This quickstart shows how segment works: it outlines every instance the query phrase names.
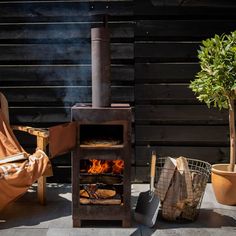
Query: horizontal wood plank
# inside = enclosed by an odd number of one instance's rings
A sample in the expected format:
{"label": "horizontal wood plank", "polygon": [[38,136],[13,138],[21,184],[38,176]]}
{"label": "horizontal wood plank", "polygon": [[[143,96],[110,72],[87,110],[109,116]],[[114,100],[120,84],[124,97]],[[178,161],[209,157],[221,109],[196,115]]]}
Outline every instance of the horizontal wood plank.
{"label": "horizontal wood plank", "polygon": [[91,20],[98,19],[102,19],[102,17],[94,18],[94,16],[105,14],[115,17],[128,16],[133,15],[132,1],[101,1],[81,1],[77,2],[71,1],[20,1],[17,2],[5,1],[0,3],[0,11],[1,21],[10,22],[20,22],[24,21],[29,22],[29,21],[33,22],[40,21],[38,22],[57,21],[69,21],[73,20],[82,21],[88,21],[90,16]]}
{"label": "horizontal wood plank", "polygon": [[[23,43],[27,44],[34,43],[51,43],[49,42],[58,43],[75,43],[80,41],[83,39],[90,40],[91,36],[91,28],[94,27],[91,23],[85,22],[86,23],[76,22],[70,22],[66,23],[52,23],[44,24],[46,23],[24,24],[0,24],[0,43]],[[132,41],[134,36],[134,31],[132,22],[120,22],[118,23],[109,23],[108,25],[110,33],[110,37],[112,42],[116,41],[120,42],[126,40]]]}
{"label": "horizontal wood plank", "polygon": [[[31,62],[36,62],[38,61],[42,63],[44,62],[59,63],[63,63],[63,61],[70,62],[74,64],[78,64],[83,62],[87,62],[91,60],[91,45],[87,42],[83,41],[78,43],[70,44],[19,44],[15,45],[5,44],[1,44],[0,47],[1,54],[0,55],[0,64],[8,62],[8,64],[13,62],[19,64],[34,64]],[[126,59],[124,60],[130,59],[132,60],[134,55],[133,50],[133,44],[125,43],[115,43],[111,45],[111,59],[119,60]]]}
{"label": "horizontal wood plank", "polygon": [[137,41],[140,38],[147,40],[156,39],[163,39],[170,40],[177,39],[201,40],[209,37],[213,37],[216,34],[229,33],[235,30],[236,20],[235,16],[235,20],[229,19],[231,20],[216,19],[218,20],[207,20],[205,19],[199,20],[145,20],[137,21],[135,29],[135,37]]}
{"label": "horizontal wood plank", "polygon": [[200,69],[200,67],[198,63],[188,63],[182,62],[184,63],[135,63],[135,82],[138,83],[160,83],[167,82],[165,83],[172,82],[190,82],[190,80],[193,80],[196,74]]}
{"label": "horizontal wood plank", "polygon": [[229,130],[228,126],[208,126],[198,125],[199,126],[182,125],[136,125],[135,134],[136,141],[136,145],[170,145],[193,146],[213,146],[217,145],[227,146],[229,142]]}
{"label": "horizontal wood plank", "polygon": [[188,84],[136,84],[135,87],[135,91],[137,104],[144,103],[159,103],[178,104],[178,103],[182,104],[197,103],[197,101],[194,94],[190,89]]}
{"label": "horizontal wood plank", "polygon": [[191,146],[150,146],[152,147],[144,146],[136,146],[135,157],[136,157],[135,162],[137,166],[148,166],[150,165],[150,161],[151,151],[155,150],[157,154],[157,158],[162,157],[166,157],[168,156],[176,158],[180,156],[183,156],[189,158],[196,159],[208,162],[212,164],[217,163],[221,163],[228,162],[229,160],[229,147],[223,147],[217,146],[213,147]]}
{"label": "horizontal wood plank", "polygon": [[66,122],[70,122],[71,118],[71,107],[20,107],[10,107],[9,110],[10,120],[11,124],[21,124],[19,123],[26,125],[30,123],[38,123],[39,125],[43,123],[58,123],[58,122],[62,123]]}
{"label": "horizontal wood plank", "polygon": [[224,109],[220,111],[218,109],[214,108],[209,109],[206,105],[136,105],[135,110],[135,116],[136,124],[181,124],[185,125],[194,124],[223,124],[228,125],[228,111]]}
{"label": "horizontal wood plank", "polygon": [[[235,16],[234,12],[236,7],[234,0],[226,0],[228,1],[220,0],[215,1],[195,0],[187,1],[171,0],[165,1],[167,0],[136,0],[134,6],[134,13],[136,17],[139,16],[138,18],[153,17],[159,18],[165,16],[178,18],[176,17],[200,18],[201,20],[204,16],[206,18],[209,17],[215,17],[224,16],[224,19],[228,17],[233,17]],[[227,11],[227,14],[224,13]]]}
{"label": "horizontal wood plank", "polygon": [[[47,86],[49,87],[44,86],[38,87],[30,86],[18,87],[2,87],[0,92],[3,92],[7,98],[10,106],[17,106],[15,105],[22,106],[33,106],[33,104],[37,104],[40,106],[56,106],[60,105],[61,106],[67,104],[72,105],[76,103],[87,103],[91,102],[91,86],[75,86],[71,87],[61,86]],[[133,86],[117,86],[111,88],[112,98],[112,102],[134,102],[134,91]]]}
{"label": "horizontal wood plank", "polygon": [[[35,85],[33,86],[42,85],[72,85],[91,85],[91,64],[84,64],[72,65],[29,65],[28,66],[22,65],[4,65],[0,66],[0,76],[1,74],[0,86],[9,86],[16,85],[14,86],[29,85]],[[132,65],[113,64],[111,67],[111,83],[115,84],[123,82],[124,83],[131,83],[134,79],[134,69]]]}
{"label": "horizontal wood plank", "polygon": [[135,54],[135,58],[136,62],[189,62],[198,61],[197,58],[197,51],[200,47],[199,42],[177,42],[179,41],[172,42],[157,41],[155,42],[135,42],[134,48]]}

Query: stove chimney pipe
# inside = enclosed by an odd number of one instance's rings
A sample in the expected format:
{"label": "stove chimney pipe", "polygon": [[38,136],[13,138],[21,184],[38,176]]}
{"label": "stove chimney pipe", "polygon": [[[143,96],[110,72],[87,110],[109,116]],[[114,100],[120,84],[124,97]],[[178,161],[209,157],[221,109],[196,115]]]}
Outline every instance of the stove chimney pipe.
{"label": "stove chimney pipe", "polygon": [[109,107],[111,103],[110,78],[110,44],[109,31],[107,27],[106,27],[108,23],[104,22],[105,27],[93,28],[91,30],[91,49],[92,53],[91,57],[92,63],[92,107]]}

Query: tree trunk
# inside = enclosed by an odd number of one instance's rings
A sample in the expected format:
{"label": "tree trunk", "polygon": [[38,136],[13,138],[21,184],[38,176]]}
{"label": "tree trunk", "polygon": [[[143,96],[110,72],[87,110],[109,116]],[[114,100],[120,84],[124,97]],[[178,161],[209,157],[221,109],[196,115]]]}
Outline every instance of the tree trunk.
{"label": "tree trunk", "polygon": [[234,101],[232,98],[230,101],[229,118],[230,137],[230,160],[229,171],[234,172],[235,166],[235,126],[234,109]]}

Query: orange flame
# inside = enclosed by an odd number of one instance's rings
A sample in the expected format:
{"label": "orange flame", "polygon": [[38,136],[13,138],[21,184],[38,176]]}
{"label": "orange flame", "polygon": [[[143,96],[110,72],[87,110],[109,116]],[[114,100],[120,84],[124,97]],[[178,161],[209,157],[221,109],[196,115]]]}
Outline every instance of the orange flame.
{"label": "orange flame", "polygon": [[111,172],[115,174],[121,174],[124,168],[124,161],[122,160],[116,160],[112,161],[100,160],[93,159],[89,161],[92,163],[92,166],[89,168],[88,173],[92,174],[96,174],[107,173]]}
{"label": "orange flame", "polygon": [[88,173],[95,174],[105,173],[108,172],[109,168],[109,165],[107,161],[105,161],[93,159],[94,160],[90,160],[92,163],[92,165],[88,171]]}
{"label": "orange flame", "polygon": [[113,163],[112,169],[112,173],[117,174],[123,173],[122,172],[124,168],[124,161],[122,160],[114,160]]}

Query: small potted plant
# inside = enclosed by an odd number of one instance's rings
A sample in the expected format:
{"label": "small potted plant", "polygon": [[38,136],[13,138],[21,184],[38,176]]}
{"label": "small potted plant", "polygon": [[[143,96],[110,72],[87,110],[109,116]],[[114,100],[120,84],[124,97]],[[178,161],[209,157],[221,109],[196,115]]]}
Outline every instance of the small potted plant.
{"label": "small potted plant", "polygon": [[201,70],[197,74],[195,80],[190,82],[190,87],[197,96],[197,99],[206,103],[208,107],[213,106],[222,109],[228,109],[229,113],[230,150],[230,164],[216,164],[212,166],[212,176],[211,174],[212,184],[216,198],[219,203],[230,205],[236,205],[236,183],[235,150],[235,127],[234,104],[236,97],[235,89],[236,91],[236,31],[229,34],[216,35],[212,38],[207,39],[203,41],[199,51],[198,52],[198,56],[200,63]]}

